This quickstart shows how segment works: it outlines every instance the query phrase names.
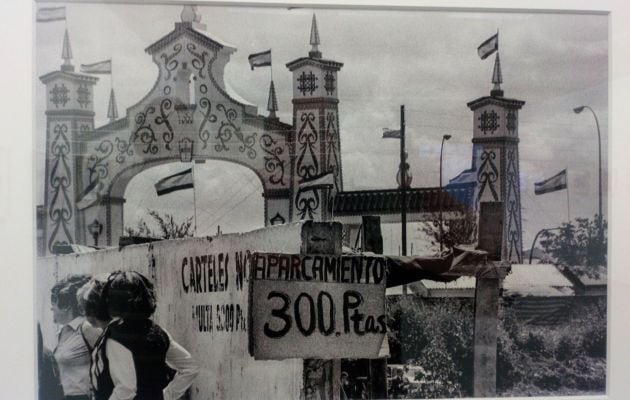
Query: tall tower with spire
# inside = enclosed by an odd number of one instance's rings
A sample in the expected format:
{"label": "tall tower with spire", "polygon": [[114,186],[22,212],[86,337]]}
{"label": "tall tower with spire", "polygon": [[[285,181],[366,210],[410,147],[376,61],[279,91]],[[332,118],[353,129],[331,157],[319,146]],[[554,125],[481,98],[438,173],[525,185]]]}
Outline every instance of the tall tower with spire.
{"label": "tall tower with spire", "polygon": [[40,77],[41,82],[46,86],[47,102],[45,180],[45,216],[46,220],[44,231],[46,253],[51,254],[56,244],[86,243],[82,227],[85,223],[77,212],[76,205],[77,198],[84,190],[80,173],[81,158],[85,150],[82,146],[79,137],[94,131],[93,88],[99,78],[75,73],[69,36],[66,29],[63,40],[62,57],[63,62],[58,71],[51,72]]}
{"label": "tall tower with spire", "polygon": [[[310,219],[319,221],[328,219],[330,206],[329,199],[333,198],[336,192],[343,190],[341,168],[338,105],[338,84],[337,75],[343,64],[339,62],[324,58],[319,48],[320,38],[315,14],[313,15],[310,34],[311,49],[306,57],[302,57],[290,62],[286,66],[292,72],[293,86],[293,117],[294,135],[292,143],[295,156],[293,185],[292,220]],[[325,187],[308,187],[308,182],[328,174],[332,174],[334,185]]]}
{"label": "tall tower with spire", "polygon": [[473,168],[476,172],[475,204],[479,212],[486,215],[485,219],[494,222],[479,227],[479,246],[501,260],[521,263],[523,258],[522,251],[522,234],[521,203],[519,175],[519,136],[518,131],[519,111],[526,102],[505,97],[501,86],[503,79],[499,55],[497,51],[492,78],[493,88],[488,96],[481,97],[468,103],[468,107],[473,111]]}

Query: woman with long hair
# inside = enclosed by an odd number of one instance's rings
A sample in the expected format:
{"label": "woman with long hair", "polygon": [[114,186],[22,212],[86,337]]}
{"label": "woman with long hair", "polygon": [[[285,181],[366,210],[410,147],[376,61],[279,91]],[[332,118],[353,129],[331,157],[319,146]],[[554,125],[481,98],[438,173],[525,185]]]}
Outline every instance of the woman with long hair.
{"label": "woman with long hair", "polygon": [[152,283],[140,273],[119,271],[111,274],[101,291],[100,311],[106,310],[110,321],[97,343],[93,355],[91,374],[96,400],[168,400],[180,398],[192,383],[200,369],[188,351],[172,339],[168,333],[150,319],[156,307],[155,291]]}

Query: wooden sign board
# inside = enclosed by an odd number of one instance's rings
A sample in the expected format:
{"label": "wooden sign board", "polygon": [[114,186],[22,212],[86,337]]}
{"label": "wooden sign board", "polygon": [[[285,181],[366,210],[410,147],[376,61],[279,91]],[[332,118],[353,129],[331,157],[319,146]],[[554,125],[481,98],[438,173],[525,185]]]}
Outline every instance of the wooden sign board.
{"label": "wooden sign board", "polygon": [[255,253],[252,258],[250,277],[250,294],[249,317],[250,353],[257,359],[315,358],[325,359],[346,358],[377,358],[386,333],[386,308],[385,299],[386,277],[386,260],[381,257],[350,255],[314,255],[267,253]]}

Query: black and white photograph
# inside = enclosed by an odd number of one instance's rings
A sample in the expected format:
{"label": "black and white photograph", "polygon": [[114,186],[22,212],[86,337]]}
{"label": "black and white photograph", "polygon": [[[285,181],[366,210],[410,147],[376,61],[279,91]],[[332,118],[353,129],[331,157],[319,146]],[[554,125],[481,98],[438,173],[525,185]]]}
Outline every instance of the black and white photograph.
{"label": "black and white photograph", "polygon": [[616,194],[610,157],[611,85],[611,17],[605,10],[456,9],[382,6],[173,3],[34,2],[32,13],[32,169],[35,392],[38,400],[381,399],[505,398],[555,396],[606,396],[610,388],[609,205]]}

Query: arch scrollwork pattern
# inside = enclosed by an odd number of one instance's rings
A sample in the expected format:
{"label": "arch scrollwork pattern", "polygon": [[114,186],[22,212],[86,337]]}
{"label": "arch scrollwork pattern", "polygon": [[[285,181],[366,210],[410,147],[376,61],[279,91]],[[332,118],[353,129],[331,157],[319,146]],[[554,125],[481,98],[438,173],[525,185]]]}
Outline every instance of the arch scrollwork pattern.
{"label": "arch scrollwork pattern", "polygon": [[179,42],[173,46],[172,50],[173,50],[171,54],[167,54],[166,52],[161,54],[161,58],[163,59],[164,63],[164,67],[167,73],[165,80],[168,81],[171,77],[174,70],[178,67],[179,63],[175,58],[182,50],[182,46]]}
{"label": "arch scrollwork pattern", "polygon": [[492,194],[493,201],[499,201],[499,195],[495,186],[499,178],[499,173],[495,164],[495,160],[497,156],[495,149],[483,150],[483,151],[480,157],[481,163],[477,177],[477,180],[480,185],[478,196],[478,201],[481,199],[487,188]]}
{"label": "arch scrollwork pattern", "polygon": [[68,128],[66,124],[58,124],[53,128],[54,138],[51,143],[50,152],[53,157],[50,171],[49,183],[51,191],[51,198],[48,213],[49,218],[52,225],[52,231],[48,243],[48,248],[51,253],[55,245],[63,243],[72,243],[73,239],[70,230],[70,225],[73,213],[73,206],[71,202],[69,193],[72,182],[71,170],[68,158],[71,150],[71,146],[67,136]]}
{"label": "arch scrollwork pattern", "polygon": [[186,47],[189,53],[194,57],[191,62],[192,67],[197,71],[200,78],[205,79],[204,72],[205,67],[207,62],[206,57],[208,56],[208,52],[204,50],[201,53],[197,52],[197,46],[193,43],[188,43]]}
{"label": "arch scrollwork pattern", "polygon": [[100,180],[106,178],[108,175],[108,163],[107,158],[113,153],[114,145],[111,140],[106,139],[99,143],[99,145],[94,149],[94,153],[89,156],[87,160],[88,184],[92,183],[96,180]]}
{"label": "arch scrollwork pattern", "polygon": [[158,152],[157,139],[151,125],[147,120],[148,115],[154,114],[156,110],[154,106],[152,105],[146,108],[144,112],[139,112],[136,116],[135,121],[137,128],[133,133],[131,143],[135,143],[139,140],[144,146],[143,153],[148,154],[155,154]]}
{"label": "arch scrollwork pattern", "polygon": [[170,145],[174,138],[175,134],[172,125],[168,119],[171,113],[173,106],[173,102],[168,98],[164,98],[160,103],[160,115],[156,116],[155,120],[154,120],[157,125],[164,125],[166,129],[162,134],[162,138],[165,144],[165,148],[170,151],[171,147]]}
{"label": "arch scrollwork pattern", "polygon": [[301,115],[300,119],[302,123],[298,132],[297,139],[299,146],[299,156],[297,160],[297,167],[296,171],[298,176],[304,181],[309,179],[317,174],[319,169],[315,148],[318,138],[318,134],[314,124],[315,116],[312,112],[305,113]]}
{"label": "arch scrollwork pattern", "polygon": [[262,151],[266,154],[264,157],[264,166],[266,171],[270,174],[269,181],[270,183],[275,184],[285,185],[284,179],[285,169],[285,161],[279,157],[284,154],[285,146],[281,145],[268,134],[265,134],[260,137],[260,144]]}
{"label": "arch scrollwork pattern", "polygon": [[200,125],[198,136],[203,143],[202,149],[205,149],[207,147],[210,136],[210,132],[207,126],[208,123],[215,123],[217,120],[217,116],[212,113],[212,106],[210,101],[207,97],[202,97],[199,101],[199,105],[202,110],[203,119]]}
{"label": "arch scrollwork pattern", "polygon": [[122,164],[128,156],[132,156],[134,153],[129,141],[116,137],[115,140],[116,149],[118,153],[115,159],[117,163]]}
{"label": "arch scrollwork pattern", "polygon": [[218,142],[215,146],[216,152],[229,151],[227,144],[232,138],[234,135],[241,143],[238,149],[240,153],[245,153],[251,159],[255,159],[257,154],[255,149],[253,147],[256,141],[256,133],[246,136],[242,132],[234,123],[238,116],[236,110],[232,108],[228,108],[222,104],[217,104],[216,109],[224,113],[225,119],[220,122],[220,126],[217,133],[216,138]]}

